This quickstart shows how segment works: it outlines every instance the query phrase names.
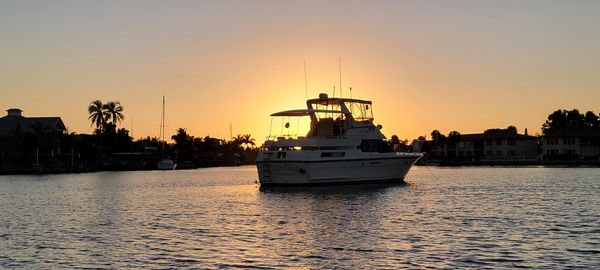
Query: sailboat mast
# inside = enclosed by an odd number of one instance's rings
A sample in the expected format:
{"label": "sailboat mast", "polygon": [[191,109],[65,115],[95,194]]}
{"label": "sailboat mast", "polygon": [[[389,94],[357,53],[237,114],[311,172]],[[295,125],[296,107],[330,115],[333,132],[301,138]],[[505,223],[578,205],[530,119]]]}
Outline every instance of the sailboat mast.
{"label": "sailboat mast", "polygon": [[162,149],[164,152],[165,144],[164,136],[165,118],[165,96],[163,96],[162,102],[162,106],[161,123],[161,135],[160,133],[162,144]]}

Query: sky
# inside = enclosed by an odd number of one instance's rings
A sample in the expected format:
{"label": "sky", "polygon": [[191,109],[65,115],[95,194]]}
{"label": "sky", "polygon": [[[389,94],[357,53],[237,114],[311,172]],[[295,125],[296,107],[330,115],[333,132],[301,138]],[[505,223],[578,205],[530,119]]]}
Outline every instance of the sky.
{"label": "sky", "polygon": [[444,133],[456,130],[464,134],[513,125],[522,133],[526,127],[531,135],[537,133],[548,114],[558,109],[600,110],[600,1],[333,1],[56,1],[0,1],[0,109],[21,108],[25,116],[60,116],[71,132],[89,133],[93,130],[87,118],[87,107],[92,100],[119,101],[124,106],[126,119],[120,125],[131,130],[134,138],[159,135],[162,95],[166,96],[166,134],[173,134],[178,127],[186,128],[191,135],[228,138],[231,124],[234,135],[250,133],[259,143],[268,135],[271,112],[304,108],[306,97],[304,70],[305,62],[309,98],[324,92],[332,96],[334,85],[339,96],[340,58],[343,93],[348,98],[352,86],[352,97],[372,100],[376,124],[382,124],[384,134],[412,139],[437,129]]}

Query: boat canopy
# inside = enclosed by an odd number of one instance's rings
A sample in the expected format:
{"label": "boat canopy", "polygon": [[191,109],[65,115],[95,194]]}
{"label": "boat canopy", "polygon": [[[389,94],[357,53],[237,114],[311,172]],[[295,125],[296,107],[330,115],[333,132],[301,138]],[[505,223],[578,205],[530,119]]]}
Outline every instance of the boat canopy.
{"label": "boat canopy", "polygon": [[298,109],[294,110],[290,110],[278,112],[271,114],[271,116],[280,116],[295,117],[308,116],[312,113],[324,113],[339,114],[343,114],[343,112],[339,110],[334,110],[314,109]]}
{"label": "boat canopy", "polygon": [[318,98],[316,99],[309,99],[306,103],[312,104],[316,104],[327,105],[343,103],[350,103],[367,104],[371,105],[372,103],[371,101],[365,100],[356,99],[344,98]]}

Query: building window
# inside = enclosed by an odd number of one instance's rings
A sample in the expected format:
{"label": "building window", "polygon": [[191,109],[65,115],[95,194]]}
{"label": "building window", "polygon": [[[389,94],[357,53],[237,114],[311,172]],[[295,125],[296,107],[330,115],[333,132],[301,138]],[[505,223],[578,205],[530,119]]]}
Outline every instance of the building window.
{"label": "building window", "polygon": [[493,151],[489,150],[487,152],[486,150],[486,155],[489,156],[493,156]]}
{"label": "building window", "polygon": [[503,140],[499,139],[496,140],[496,145],[498,146],[503,145]]}
{"label": "building window", "polygon": [[508,155],[510,156],[514,156],[512,157],[516,156],[516,151],[514,150],[508,150]]}
{"label": "building window", "polygon": [[558,154],[558,150],[556,149],[551,149],[547,150],[547,155],[550,156],[557,156]]}
{"label": "building window", "polygon": [[514,139],[511,139],[507,140],[507,145],[516,145],[516,140]]}
{"label": "building window", "polygon": [[493,141],[491,140],[486,140],[486,142],[485,140],[486,146],[492,146],[493,145]]}
{"label": "building window", "polygon": [[499,150],[497,151],[496,152],[496,156],[503,156],[503,151]]}

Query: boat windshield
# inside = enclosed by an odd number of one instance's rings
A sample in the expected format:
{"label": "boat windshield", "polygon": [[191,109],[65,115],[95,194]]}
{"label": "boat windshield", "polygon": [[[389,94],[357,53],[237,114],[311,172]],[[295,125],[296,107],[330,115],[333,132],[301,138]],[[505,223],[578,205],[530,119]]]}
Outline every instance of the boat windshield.
{"label": "boat windshield", "polygon": [[323,104],[316,103],[314,108],[315,113],[314,113],[317,118],[317,120],[320,119],[329,118],[334,119],[341,115],[342,115],[341,109],[339,104],[335,103]]}
{"label": "boat windshield", "polygon": [[296,139],[304,137],[307,135],[310,129],[310,119],[309,114],[298,114],[278,115],[274,114],[271,119],[271,123],[267,140],[292,139]]}
{"label": "boat windshield", "polygon": [[[338,110],[340,105],[335,106],[329,105],[329,108],[306,109],[285,111],[272,114],[271,123],[267,140],[294,139],[299,139],[316,136],[325,137],[332,137],[339,136],[342,132],[343,128],[347,126],[346,118],[342,111]],[[315,117],[311,119],[312,115]]]}
{"label": "boat windshield", "polygon": [[355,121],[361,123],[372,123],[374,118],[372,108],[372,104],[361,102],[355,102],[348,101],[344,102],[344,104],[350,111]]}

